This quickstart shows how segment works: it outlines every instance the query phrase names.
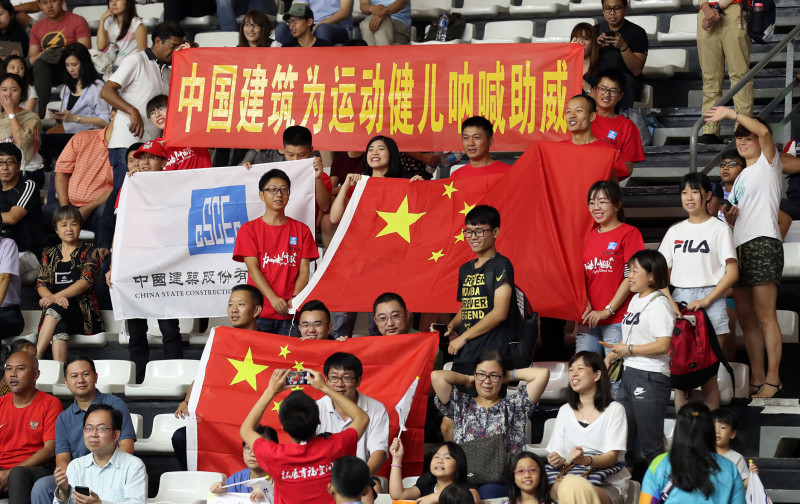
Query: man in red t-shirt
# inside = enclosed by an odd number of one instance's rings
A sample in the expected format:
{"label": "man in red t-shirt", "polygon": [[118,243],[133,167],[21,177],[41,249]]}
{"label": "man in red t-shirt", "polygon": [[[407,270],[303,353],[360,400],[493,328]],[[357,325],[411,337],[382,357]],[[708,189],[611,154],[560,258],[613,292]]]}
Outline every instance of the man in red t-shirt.
{"label": "man in red t-shirt", "polygon": [[461,128],[463,149],[469,160],[468,164],[451,173],[450,178],[460,178],[469,176],[499,174],[505,173],[509,169],[510,165],[492,159],[490,155],[490,148],[493,143],[493,127],[490,121],[480,116],[475,116],[463,121]]}
{"label": "man in red t-shirt", "polygon": [[616,182],[623,180],[630,175],[626,166],[620,159],[619,152],[610,144],[596,138],[592,133],[592,125],[597,115],[597,108],[595,100],[587,95],[579,94],[570,99],[565,110],[565,115],[568,132],[572,135],[570,139],[564,139],[560,142],[575,145],[585,145],[602,147],[614,149],[617,153],[614,165],[614,171],[610,179]]}
{"label": "man in red t-shirt", "polygon": [[290,443],[279,443],[265,439],[255,431],[267,407],[279,393],[293,386],[286,383],[290,369],[276,369],[273,373],[268,386],[242,424],[240,434],[243,440],[252,447],[259,465],[269,473],[274,482],[275,504],[292,504],[301,502],[333,504],[334,500],[328,492],[333,462],[340,457],[347,455],[355,455],[357,442],[366,430],[370,420],[368,415],[355,403],[328,386],[322,373],[304,369],[309,384],[332,399],[335,409],[351,419],[347,427],[341,432],[324,437],[315,435],[319,420],[319,410],[316,402],[302,391],[294,391],[281,402],[278,414],[282,429],[290,436]]}
{"label": "man in red t-shirt", "polygon": [[55,430],[56,420],[62,409],[61,402],[51,395],[36,390],[36,381],[39,377],[38,360],[32,355],[24,351],[11,354],[5,365],[5,379],[12,392],[0,397],[0,498],[8,496],[10,502],[16,504],[30,504],[32,486],[38,478],[52,474],[52,466],[48,468],[42,466],[52,463],[55,455]]}
{"label": "man in red t-shirt", "polygon": [[260,331],[289,336],[292,316],[288,313],[292,300],[307,284],[310,272],[310,261],[318,258],[318,250],[313,235],[307,225],[285,215],[285,208],[289,200],[291,181],[286,173],[277,168],[264,173],[259,182],[260,199],[265,203],[266,210],[263,216],[246,223],[239,230],[234,247],[233,260],[246,263],[249,275],[248,283],[257,287],[268,302],[264,306],[257,323]]}
{"label": "man in red t-shirt", "polygon": [[166,155],[166,162],[163,168],[166,171],[213,167],[208,148],[178,147],[171,146],[164,141],[163,132],[165,125],[168,97],[162,94],[154,97],[147,103],[146,110],[147,115],[152,125],[162,132],[160,137],[155,140],[161,143],[164,147]]}
{"label": "man in red t-shirt", "polygon": [[628,175],[632,174],[634,163],[644,161],[645,157],[638,128],[631,120],[614,112],[616,107],[623,97],[623,90],[626,82],[624,74],[618,69],[611,68],[599,73],[598,82],[593,91],[598,110],[596,119],[592,123],[592,134],[599,139],[609,143],[621,153],[621,159],[627,167]]}

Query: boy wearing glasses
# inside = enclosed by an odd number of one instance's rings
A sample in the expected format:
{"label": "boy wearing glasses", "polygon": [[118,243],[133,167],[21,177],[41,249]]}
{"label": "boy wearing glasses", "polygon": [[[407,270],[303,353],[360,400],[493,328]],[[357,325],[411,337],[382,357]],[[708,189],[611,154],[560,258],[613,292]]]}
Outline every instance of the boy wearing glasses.
{"label": "boy wearing glasses", "polygon": [[622,101],[622,108],[631,108],[640,97],[643,80],[642,73],[647,58],[648,48],[648,42],[647,35],[643,28],[625,19],[627,12],[628,0],[602,0],[604,20],[596,27],[597,39],[599,50],[598,70],[617,69],[623,73],[624,80],[621,87],[625,92]]}
{"label": "boy wearing glasses", "polygon": [[456,329],[460,335],[449,342],[448,353],[454,355],[452,371],[470,375],[474,373],[476,357],[485,350],[495,350],[508,357],[508,348],[513,332],[522,320],[514,304],[514,270],[510,260],[497,252],[495,242],[499,233],[500,215],[494,207],[479,204],[467,214],[463,233],[465,240],[477,257],[461,266],[459,270],[459,282],[457,298],[461,305],[461,309],[447,326],[447,330],[444,336],[449,337]]}
{"label": "boy wearing glasses", "polygon": [[616,113],[615,109],[624,96],[625,77],[619,70],[611,68],[603,71],[599,74],[598,84],[594,87],[593,92],[597,107],[597,115],[591,126],[592,134],[597,138],[607,142],[620,152],[620,160],[625,164],[628,174],[623,177],[617,177],[621,180],[633,173],[634,163],[644,161],[645,157],[639,131],[635,124],[629,119]]}
{"label": "boy wearing glasses", "polygon": [[160,94],[151,99],[147,104],[146,109],[147,116],[150,124],[159,130],[159,138],[155,139],[162,144],[166,152],[166,162],[162,170],[166,171],[213,167],[208,148],[191,148],[193,147],[178,148],[168,145],[163,138],[163,132],[165,124],[167,112],[168,97],[164,94]]}
{"label": "boy wearing glasses", "polygon": [[293,297],[303,289],[308,282],[310,261],[318,258],[318,251],[313,235],[306,224],[286,216],[285,209],[289,200],[291,181],[286,173],[278,169],[273,169],[266,172],[259,181],[259,197],[265,204],[265,213],[261,217],[245,223],[238,232],[234,248],[233,259],[246,265],[249,273],[248,284],[256,286],[268,302],[264,306],[257,323],[259,331],[289,336],[292,316],[288,312]]}

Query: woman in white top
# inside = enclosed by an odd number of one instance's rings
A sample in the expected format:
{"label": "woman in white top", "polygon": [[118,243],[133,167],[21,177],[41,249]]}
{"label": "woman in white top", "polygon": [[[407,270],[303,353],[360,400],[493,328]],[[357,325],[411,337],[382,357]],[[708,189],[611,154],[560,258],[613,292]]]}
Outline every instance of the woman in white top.
{"label": "woman in white top", "polygon": [[[704,309],[722,346],[729,332],[729,324],[724,293],[738,280],[738,266],[730,226],[708,214],[707,206],[712,194],[711,182],[704,173],[689,173],[683,177],[680,185],[682,206],[690,217],[669,228],[659,248],[670,269],[670,282],[674,287],[671,297],[676,316],[680,316],[680,311],[676,303],[687,303],[687,309],[693,311]],[[693,388],[701,386],[704,402],[712,410],[719,408],[719,388],[717,382],[718,364],[708,369],[702,383],[693,383],[684,390],[675,390],[675,407],[678,411],[688,400],[688,395]],[[670,296],[669,290],[664,288],[663,293]]]}
{"label": "woman in white top", "polygon": [[[569,460],[587,468],[604,469],[624,464],[628,429],[624,407],[613,400],[610,380],[602,357],[593,351],[580,351],[569,360],[570,391],[568,401],[559,410],[551,439],[547,446],[549,466],[559,469]],[[607,477],[605,485],[593,487],[603,504],[620,504],[625,502],[630,474],[624,469]],[[555,482],[551,489],[552,498],[556,498],[559,483]]]}
{"label": "woman in white top", "polygon": [[97,33],[97,47],[100,51],[107,52],[112,51],[115,56],[112,69],[116,70],[122,60],[128,55],[143,51],[147,48],[147,31],[136,11],[136,5],[134,0],[108,0],[108,9],[100,18]]}
{"label": "woman in white top", "polygon": [[634,293],[622,322],[622,341],[615,345],[605,360],[607,366],[618,357],[623,358],[624,367],[619,391],[615,399],[625,407],[628,428],[627,451],[629,465],[633,465],[631,454],[637,440],[648,465],[656,456],[664,452],[663,425],[671,390],[669,373],[669,354],[671,347],[671,338],[674,327],[674,313],[668,298],[660,290],[668,286],[668,268],[663,255],[654,250],[642,250],[633,255],[628,264],[630,289]]}
{"label": "woman in white top", "polygon": [[[723,208],[727,222],[734,226],[733,238],[737,251],[740,274],[734,289],[738,321],[742,328],[750,364],[750,384],[752,397],[773,397],[782,391],[779,369],[782,352],[782,338],[776,311],[777,293],[783,270],[783,248],[778,223],[778,213],[782,189],[782,165],[768,126],[760,120],[741,114],[725,107],[712,107],[705,113],[706,121],[734,120],[739,123],[734,133],[738,152],[746,161],[746,167],[735,181],[730,197],[731,206]],[[763,364],[765,351],[768,365],[766,371]]]}

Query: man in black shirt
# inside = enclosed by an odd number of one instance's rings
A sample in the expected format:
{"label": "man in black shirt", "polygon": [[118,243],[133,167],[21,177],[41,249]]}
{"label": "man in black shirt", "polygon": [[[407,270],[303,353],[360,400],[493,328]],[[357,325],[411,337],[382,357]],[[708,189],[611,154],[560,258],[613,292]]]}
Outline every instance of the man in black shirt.
{"label": "man in black shirt", "polygon": [[312,10],[307,5],[294,3],[284,17],[294,39],[282,47],[327,47],[332,46],[328,41],[315,37],[313,33],[312,27],[314,23],[314,16]]}
{"label": "man in black shirt", "polygon": [[34,182],[25,178],[20,175],[21,161],[22,154],[18,147],[12,143],[0,143],[0,182],[2,186],[0,193],[0,219],[2,219],[2,236],[13,239],[16,243],[20,254],[20,259],[28,255],[20,263],[20,275],[22,278],[27,271],[23,264],[31,264],[34,260],[38,266],[38,258],[41,253],[41,201],[38,190]]}
{"label": "man in black shirt", "polygon": [[[648,49],[648,42],[647,35],[643,28],[625,19],[627,12],[627,0],[602,0],[604,19],[596,28],[598,37],[597,41],[600,48],[598,68],[594,74],[598,74],[608,68],[616,68],[624,72],[626,79],[626,85],[620,107],[629,108],[640,98],[643,79],[642,72],[646,61]],[[590,84],[594,86],[598,83],[591,80],[589,75]]]}

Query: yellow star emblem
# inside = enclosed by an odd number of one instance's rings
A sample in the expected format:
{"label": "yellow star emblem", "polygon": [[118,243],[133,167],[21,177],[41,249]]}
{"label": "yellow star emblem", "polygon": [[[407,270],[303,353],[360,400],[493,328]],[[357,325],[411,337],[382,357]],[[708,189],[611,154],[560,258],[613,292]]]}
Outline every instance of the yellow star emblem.
{"label": "yellow star emblem", "polygon": [[464,209],[458,212],[465,215],[469,213],[476,205],[468,205],[465,201],[464,204]]}
{"label": "yellow star emblem", "polygon": [[437,263],[439,259],[444,256],[443,249],[441,249],[437,252],[432,252],[432,256],[427,260],[432,260]]}
{"label": "yellow star emblem", "polygon": [[304,362],[299,362],[295,360],[295,364],[293,367],[294,369],[298,371],[302,371],[303,369]]}
{"label": "yellow star emblem", "polygon": [[462,234],[461,232],[454,236],[454,243],[460,242],[458,241],[464,242],[465,239],[463,233]]}
{"label": "yellow star emblem", "polygon": [[290,389],[293,391],[302,390],[302,387],[299,385],[296,386]]}
{"label": "yellow star emblem", "polygon": [[452,199],[452,193],[458,191],[458,189],[454,188],[454,182],[449,183],[451,184],[443,184],[443,185],[445,192],[441,194],[443,195],[441,196],[446,196],[450,199]]}
{"label": "yellow star emblem", "polygon": [[274,411],[279,412],[282,401],[273,401],[273,406],[272,411]]}
{"label": "yellow star emblem", "polygon": [[286,359],[286,356],[291,352],[288,348],[288,344],[285,346],[281,346],[280,349],[279,356],[285,357],[283,358]]}
{"label": "yellow star emblem", "polygon": [[378,237],[394,233],[398,234],[410,244],[410,226],[422,217],[427,212],[417,213],[409,213],[408,208],[408,197],[406,196],[396,212],[388,212],[376,211],[381,218],[388,224],[375,236]]}
{"label": "yellow star emblem", "polygon": [[258,365],[253,362],[251,348],[249,348],[243,361],[227,358],[231,364],[236,368],[237,372],[230,384],[231,386],[240,382],[245,381],[252,387],[254,391],[257,391],[256,376],[261,372],[267,369],[270,366],[264,365]]}

